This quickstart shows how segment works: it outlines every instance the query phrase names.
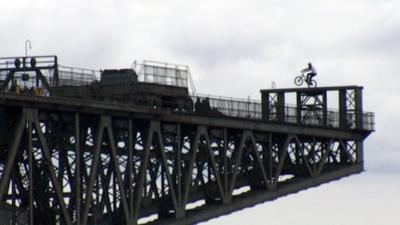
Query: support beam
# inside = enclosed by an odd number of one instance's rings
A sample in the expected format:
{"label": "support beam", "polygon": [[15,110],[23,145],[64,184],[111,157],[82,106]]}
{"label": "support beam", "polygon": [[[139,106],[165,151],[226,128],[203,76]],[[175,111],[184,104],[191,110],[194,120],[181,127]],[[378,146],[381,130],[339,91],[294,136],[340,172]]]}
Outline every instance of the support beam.
{"label": "support beam", "polygon": [[3,202],[3,199],[4,195],[8,189],[9,184],[10,180],[10,175],[14,165],[15,160],[21,140],[21,137],[24,129],[25,123],[25,117],[23,116],[22,115],[18,122],[13,137],[14,137],[11,141],[10,148],[8,152],[6,163],[1,179],[0,186],[0,202]]}
{"label": "support beam", "polygon": [[100,156],[100,149],[102,145],[103,136],[104,130],[104,125],[102,120],[101,120],[99,126],[98,124],[97,135],[95,141],[95,146],[94,150],[92,163],[90,171],[89,181],[87,189],[85,196],[85,203],[82,215],[82,224],[88,224],[88,219],[90,207],[92,203],[92,199],[94,183],[95,183],[97,174],[97,170]]}
{"label": "support beam", "polygon": [[56,173],[53,167],[52,162],[52,158],[46,143],[45,140],[44,136],[42,132],[38,118],[36,118],[34,123],[35,125],[35,130],[39,138],[42,148],[43,154],[45,157],[48,165],[48,169],[50,174],[54,190],[55,189],[57,197],[66,225],[72,225],[72,220],[65,204],[62,192],[62,187],[59,183],[56,176]]}
{"label": "support beam", "polygon": [[75,197],[76,205],[76,225],[80,225],[81,223],[81,197],[82,199],[81,190],[81,153],[80,148],[81,144],[80,135],[80,118],[79,113],[75,113],[75,166],[76,164],[75,172],[75,176],[76,188],[75,193],[76,199]]}
{"label": "support beam", "polygon": [[129,224],[131,220],[129,213],[129,212],[126,193],[125,188],[123,184],[122,176],[119,168],[119,164],[117,156],[116,147],[114,139],[114,135],[112,129],[111,118],[109,117],[102,117],[102,120],[108,132],[109,142],[111,153],[111,159],[113,163],[112,163],[114,167],[114,172],[115,172],[119,190],[121,197],[120,195],[121,201],[126,223]]}

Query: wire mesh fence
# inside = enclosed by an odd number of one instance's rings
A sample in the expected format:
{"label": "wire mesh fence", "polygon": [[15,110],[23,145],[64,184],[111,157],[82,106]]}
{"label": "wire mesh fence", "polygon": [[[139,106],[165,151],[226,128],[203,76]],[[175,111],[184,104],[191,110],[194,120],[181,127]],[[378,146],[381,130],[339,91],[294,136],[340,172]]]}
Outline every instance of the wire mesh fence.
{"label": "wire mesh fence", "polygon": [[195,112],[203,114],[220,115],[235,117],[247,118],[256,119],[262,119],[261,107],[261,103],[257,101],[248,99],[230,98],[226,97],[216,96],[198,94],[191,96],[194,103]]}
{"label": "wire mesh fence", "polygon": [[[100,79],[100,71],[92,70],[88,69],[71,67],[63,66],[59,66],[58,68],[59,84],[61,86],[81,86],[88,85]],[[52,78],[50,76],[50,83],[53,84],[54,82]]]}
{"label": "wire mesh fence", "polygon": [[363,123],[363,129],[366,130],[375,130],[375,117],[374,113],[370,112],[365,112],[361,114]]}
{"label": "wire mesh fence", "polygon": [[159,84],[188,88],[188,76],[190,76],[190,71],[188,66],[165,63],[152,61],[143,61],[143,63],[134,65],[138,75],[138,81],[148,83],[155,83]]}
{"label": "wire mesh fence", "polygon": [[[374,118],[374,114],[370,112],[348,113],[346,118],[345,125],[341,125],[340,116],[339,112],[331,109],[326,112],[326,118],[324,118],[324,113],[322,109],[314,110],[304,110],[298,111],[297,107],[293,106],[285,106],[283,112],[277,112],[276,107],[271,107],[269,113],[266,118],[262,118],[262,105],[260,101],[248,99],[233,98],[207,95],[193,95],[192,98],[194,103],[194,112],[213,116],[224,116],[254,119],[264,119],[273,122],[280,122],[305,125],[310,126],[316,126],[334,128],[356,129],[367,130],[374,130],[375,126]],[[357,119],[362,121],[360,125],[357,124]]]}
{"label": "wire mesh fence", "polygon": [[[139,82],[149,83],[153,83],[165,85],[181,87],[188,88],[188,78],[190,75],[190,71],[188,66],[165,63],[158,62],[152,61],[144,61],[140,64],[135,64],[133,68],[137,74],[137,78]],[[59,66],[59,85],[64,86],[78,86],[87,85],[95,81],[100,81],[101,77],[101,71],[63,66]]]}

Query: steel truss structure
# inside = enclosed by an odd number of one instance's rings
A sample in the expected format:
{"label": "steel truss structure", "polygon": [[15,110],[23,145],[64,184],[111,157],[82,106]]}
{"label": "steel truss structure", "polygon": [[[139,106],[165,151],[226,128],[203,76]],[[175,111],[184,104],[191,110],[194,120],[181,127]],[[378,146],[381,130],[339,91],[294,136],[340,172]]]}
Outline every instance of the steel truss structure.
{"label": "steel truss structure", "polygon": [[[121,101],[101,101],[89,98],[59,98],[52,94],[53,87],[91,84],[97,78],[96,71],[59,67],[55,56],[0,58],[0,221],[12,225],[22,224],[71,225],[102,224],[106,225],[167,224],[193,224],[347,176],[363,171],[363,141],[374,129],[373,114],[362,112],[362,86],[261,90],[262,102],[212,98],[208,96],[191,96],[197,103],[188,110],[136,105]],[[188,68],[147,66],[148,82],[187,87]],[[337,93],[339,111],[329,111],[327,102],[328,91]],[[287,106],[287,93],[296,93],[296,106]],[[162,79],[156,71],[162,71],[167,76]]]}
{"label": "steel truss structure", "polygon": [[175,113],[159,109],[148,109],[118,104],[105,104],[98,102],[3,94],[0,103],[0,175],[0,203],[10,206],[10,224],[118,224],[191,224],[203,221],[333,180],[363,171],[363,141],[371,131],[365,130],[337,129],[280,123],[258,120],[202,116],[193,114]]}

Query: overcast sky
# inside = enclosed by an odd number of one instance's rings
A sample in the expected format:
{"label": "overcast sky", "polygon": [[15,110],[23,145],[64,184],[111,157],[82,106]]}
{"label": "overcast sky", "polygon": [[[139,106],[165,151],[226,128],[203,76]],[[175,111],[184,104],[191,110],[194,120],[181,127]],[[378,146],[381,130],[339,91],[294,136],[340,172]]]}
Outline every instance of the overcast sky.
{"label": "overcast sky", "polygon": [[62,65],[96,69],[129,67],[134,60],[148,59],[189,65],[199,93],[259,99],[259,89],[271,88],[271,81],[279,88],[293,87],[293,77],[311,60],[319,72],[317,79],[320,86],[343,85],[364,85],[364,109],[376,113],[376,132],[369,137],[365,144],[366,166],[367,172],[351,177],[214,220],[205,224],[242,224],[248,222],[255,224],[330,224],[334,225],[349,224],[385,224],[400,225],[400,145],[398,141],[400,121],[400,2],[395,0],[302,0],[292,1],[272,0],[220,1],[216,0],[190,1],[177,0],[161,1],[149,0],[145,1],[101,0],[84,1],[80,0],[59,0],[13,1],[0,0],[0,56],[10,56],[23,55],[25,39],[30,39],[32,43],[31,55],[57,54]]}

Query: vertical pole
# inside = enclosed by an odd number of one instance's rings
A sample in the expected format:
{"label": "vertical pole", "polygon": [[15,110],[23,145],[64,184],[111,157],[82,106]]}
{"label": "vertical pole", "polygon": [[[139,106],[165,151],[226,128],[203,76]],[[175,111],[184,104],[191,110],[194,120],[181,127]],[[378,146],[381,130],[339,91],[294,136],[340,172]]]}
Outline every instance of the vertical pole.
{"label": "vertical pole", "polygon": [[262,91],[261,94],[262,113],[262,119],[265,120],[269,120],[270,117],[269,114],[270,109],[269,108],[270,104],[269,99],[269,92],[266,92]]}
{"label": "vertical pole", "polygon": [[224,128],[224,132],[223,136],[224,140],[223,139],[224,145],[223,144],[224,152],[223,150],[224,163],[224,193],[227,193],[228,191],[228,162],[227,153],[228,149],[227,136],[227,128]]}
{"label": "vertical pole", "polygon": [[176,149],[177,157],[177,165],[176,163],[177,169],[178,189],[178,205],[181,206],[182,206],[182,192],[181,169],[181,128],[180,124],[177,124],[177,145],[176,143],[177,151]]}
{"label": "vertical pole", "polygon": [[297,93],[296,91],[296,120],[298,124],[301,124],[302,122],[302,107],[303,105],[301,99],[302,93],[298,91]]}
{"label": "vertical pole", "polygon": [[33,160],[32,141],[32,123],[30,122],[28,122],[27,135],[28,133],[28,150],[29,170],[29,224],[32,225],[34,224],[33,209],[34,206],[33,201]]}
{"label": "vertical pole", "polygon": [[[54,59],[55,60],[54,69],[54,82],[53,80],[54,84],[53,85],[58,86],[59,84],[59,72],[58,63],[58,59],[56,55]],[[53,84],[49,84],[51,85]]]}
{"label": "vertical pole", "polygon": [[[160,173],[161,177],[161,189],[160,194],[163,198],[166,194],[165,179],[165,172],[166,172],[163,166],[161,165],[160,164],[161,175]],[[163,148],[162,150],[160,145],[162,144],[159,144],[159,146],[160,152],[164,150]]]}
{"label": "vertical pole", "polygon": [[285,92],[278,92],[277,95],[277,114],[278,121],[283,122],[285,122]]}
{"label": "vertical pole", "polygon": [[[113,210],[116,210],[117,208],[117,202],[118,198],[117,195],[116,191],[117,193],[116,184],[117,186],[116,174],[117,172],[115,171],[113,176],[112,177],[112,182],[113,198]],[[116,162],[117,160],[115,159],[113,163],[111,160],[113,160],[111,157],[110,160],[110,164],[114,164],[114,167],[118,167],[118,164]],[[109,137],[110,135],[110,139],[112,138],[110,134]],[[100,195],[97,197],[100,198]],[[108,131],[110,129],[109,127]],[[114,146],[110,147],[113,148],[113,147]],[[99,187],[98,189],[100,189]]]}
{"label": "vertical pole", "polygon": [[325,126],[329,125],[326,123],[328,122],[327,118],[328,120],[327,115],[328,111],[327,102],[327,92],[326,90],[322,92],[323,104],[323,126],[327,127]]}
{"label": "vertical pole", "polygon": [[359,129],[364,129],[363,124],[363,116],[362,99],[362,87],[358,87],[354,90],[355,92],[355,96],[354,94],[355,102],[356,124],[356,128]]}
{"label": "vertical pole", "polygon": [[176,66],[175,69],[175,75],[174,79],[175,77],[175,82],[174,86],[179,86],[178,79],[178,78],[180,74],[180,72],[178,66]]}
{"label": "vertical pole", "polygon": [[176,146],[175,144],[176,150],[176,160],[177,160],[176,164],[177,170],[176,174],[177,184],[177,206],[175,216],[177,218],[183,218],[185,215],[184,209],[182,205],[183,205],[182,190],[182,181],[181,154],[182,149],[181,142],[181,124],[178,123],[176,129]]}
{"label": "vertical pole", "polygon": [[80,149],[80,126],[79,124],[80,120],[79,115],[77,112],[75,115],[75,150],[76,150],[75,154],[76,160],[75,158],[76,168],[75,174],[76,182],[76,194],[75,192],[76,198],[76,224],[79,225],[81,224],[81,184],[80,159],[80,154],[81,156]]}
{"label": "vertical pole", "polygon": [[36,76],[36,88],[39,88],[39,78],[40,77]]}
{"label": "vertical pole", "polygon": [[268,134],[268,155],[269,153],[268,159],[268,163],[269,163],[268,167],[269,171],[269,175],[268,177],[271,181],[273,177],[273,173],[272,169],[273,167],[272,162],[273,164],[272,148],[273,143],[272,142],[272,134],[270,131]]}
{"label": "vertical pole", "polygon": [[132,120],[133,119],[129,118],[128,125],[128,186],[129,206],[129,217],[132,218],[133,218],[134,205],[133,198],[134,200],[133,191],[133,137],[132,124]]}
{"label": "vertical pole", "polygon": [[[95,191],[96,198],[95,203],[96,207],[100,204],[100,179],[97,178],[96,181],[96,193]],[[110,181],[111,183],[111,188],[112,186],[112,181]],[[95,208],[94,211],[98,209],[97,208]],[[101,165],[101,160],[100,163]],[[99,165],[98,166],[99,168]]]}
{"label": "vertical pole", "polygon": [[[11,175],[12,176],[11,181],[12,200],[12,206],[15,207],[16,207],[16,192],[15,181],[16,177],[15,173],[15,169],[14,169]],[[12,225],[16,225],[16,212],[14,209],[12,213],[11,223]]]}
{"label": "vertical pole", "polygon": [[[62,137],[58,137],[57,140],[59,146],[58,155],[59,156],[58,161],[58,167],[59,165],[58,172],[58,182],[60,185],[60,187],[63,187],[63,180],[65,165],[65,161],[67,157],[64,144],[63,139]],[[58,126],[57,131],[59,133],[63,132]],[[59,116],[58,118],[59,122],[61,119]],[[46,132],[48,131],[43,131]]]}
{"label": "vertical pole", "polygon": [[311,152],[313,165],[312,166],[312,170],[313,174],[316,173],[317,169],[315,168],[317,168],[316,157],[316,143],[317,141],[315,137],[311,138],[313,139],[313,141],[311,145]]}
{"label": "vertical pole", "polygon": [[347,128],[347,108],[346,91],[348,90],[342,89],[340,90],[339,91],[339,124],[340,128]]}

